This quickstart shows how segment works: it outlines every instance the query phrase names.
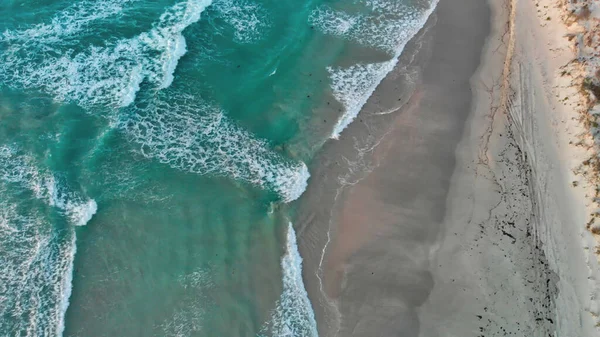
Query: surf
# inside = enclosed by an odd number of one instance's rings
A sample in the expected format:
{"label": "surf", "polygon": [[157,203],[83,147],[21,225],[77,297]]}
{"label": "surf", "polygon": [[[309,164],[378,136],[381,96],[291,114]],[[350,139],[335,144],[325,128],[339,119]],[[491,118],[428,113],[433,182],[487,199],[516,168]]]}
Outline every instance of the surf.
{"label": "surf", "polygon": [[217,18],[223,19],[229,26],[233,28],[234,32],[233,36],[235,41],[242,44],[253,43],[261,39],[266,31],[271,25],[268,14],[261,4],[247,0],[214,0],[214,8],[217,14]]}
{"label": "surf", "polygon": [[[81,22],[80,26],[92,20],[85,17],[64,22],[60,21],[49,26],[54,28],[34,28],[18,32],[4,32],[5,40],[0,40],[5,46],[5,50],[0,55],[0,81],[11,87],[42,90],[53,95],[55,100],[73,102],[85,108],[104,106],[115,107],[125,107],[132,103],[144,80],[157,90],[169,87],[173,82],[175,70],[180,59],[187,51],[185,39],[182,34],[185,29],[199,20],[201,13],[213,2],[209,0],[188,0],[177,4],[167,9],[153,25],[152,29],[132,38],[107,43],[103,46],[90,46],[82,52],[74,53],[68,48],[61,48],[60,43],[56,43],[47,51],[48,46],[35,42],[35,37],[40,29],[44,32],[49,31],[47,38],[41,40],[45,43],[52,43],[59,38],[62,31],[69,36],[79,29],[59,29],[70,22]],[[23,36],[28,37],[32,42],[24,45],[10,41]],[[98,20],[104,15],[97,15],[91,17]],[[58,15],[58,17],[71,17],[68,15]]]}
{"label": "surf", "polygon": [[324,5],[312,11],[309,21],[325,34],[332,35],[370,48],[374,48],[388,53],[391,57],[389,61],[377,63],[361,63],[348,67],[328,67],[329,76],[333,95],[344,107],[344,111],[334,126],[330,138],[337,139],[345,128],[354,120],[382,80],[394,69],[402,52],[407,44],[418,32],[422,28],[437,5],[437,0],[433,0],[425,6],[409,6],[396,1],[384,0],[370,0],[358,2],[366,9],[366,13],[356,14]]}
{"label": "surf", "polygon": [[302,275],[302,258],[298,250],[296,234],[291,221],[288,225],[286,239],[286,252],[281,260],[283,291],[272,313],[270,322],[263,328],[263,333],[258,337],[269,335],[273,337],[294,337],[298,336],[309,337],[318,337],[317,326],[313,309],[304,285]]}
{"label": "surf", "polygon": [[47,45],[49,47],[56,45],[69,44],[79,37],[79,34],[88,29],[92,25],[98,21],[120,15],[126,6],[140,0],[101,0],[97,1],[81,1],[69,6],[52,17],[49,23],[43,23],[37,24],[32,27],[20,30],[7,30],[0,34],[0,43],[8,43],[33,46]]}
{"label": "surf", "polygon": [[135,105],[130,108],[126,118],[119,122],[119,126],[131,141],[139,146],[137,152],[150,159],[154,159],[182,171],[203,175],[224,176],[249,183],[275,192],[286,202],[295,200],[305,191],[310,174],[304,163],[290,160],[272,150],[267,142],[242,129],[226,116],[224,111],[190,95],[174,94],[164,94],[142,102],[139,107]]}
{"label": "surf", "polygon": [[[14,146],[0,146],[0,194],[3,200],[0,204],[0,259],[2,259],[1,294],[3,304],[0,308],[3,317],[11,316],[12,320],[3,320],[0,324],[0,331],[9,335],[36,336],[62,336],[64,329],[64,320],[72,290],[72,279],[74,259],[76,251],[76,237],[74,227],[86,225],[97,211],[97,205],[95,201],[70,190],[51,173],[37,167],[34,160]],[[43,214],[14,200],[11,195],[19,190],[31,194],[32,199],[57,210],[70,225],[58,232]]]}

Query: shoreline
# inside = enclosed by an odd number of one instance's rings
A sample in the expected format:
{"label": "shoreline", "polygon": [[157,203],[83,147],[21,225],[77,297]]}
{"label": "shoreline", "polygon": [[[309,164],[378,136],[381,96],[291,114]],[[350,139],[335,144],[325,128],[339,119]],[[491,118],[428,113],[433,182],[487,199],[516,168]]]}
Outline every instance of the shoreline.
{"label": "shoreline", "polygon": [[[593,205],[593,184],[586,175],[576,175],[581,162],[590,157],[589,149],[578,146],[586,130],[574,107],[582,98],[565,103],[564,95],[576,96],[578,88],[564,76],[564,67],[574,59],[574,51],[569,46],[567,26],[546,23],[546,16],[538,8],[561,10],[549,0],[540,0],[534,5],[509,0],[500,3],[463,0],[471,15],[463,18],[442,0],[421,31],[408,43],[396,67],[379,86],[355,120],[342,134],[339,141],[326,143],[312,168],[313,178],[299,204],[297,220],[299,244],[305,262],[304,279],[315,312],[320,336],[365,336],[403,333],[407,336],[468,336],[507,334],[545,336],[557,332],[568,335],[591,336],[598,332],[600,279],[594,234],[584,228]],[[491,11],[489,35],[483,28],[484,42],[472,37],[462,49],[439,40],[461,41],[439,35],[451,35],[462,23],[469,25],[487,9]],[[462,57],[476,49],[477,69],[471,71],[448,65],[453,51]],[[465,111],[460,112],[460,93],[449,94],[453,88],[467,95]],[[455,81],[466,75],[468,86],[445,82],[443,72],[450,69],[445,79]],[[477,31],[472,27],[462,33]]]}
{"label": "shoreline", "polygon": [[[379,86],[354,122],[342,134],[339,141],[326,143],[311,171],[313,178],[299,204],[299,215],[294,222],[298,227],[301,252],[305,262],[305,283],[315,311],[321,336],[348,335],[370,335],[372,329],[384,334],[407,328],[418,334],[419,326],[410,325],[416,320],[417,308],[426,298],[431,286],[427,263],[430,247],[439,235],[439,225],[443,217],[449,179],[453,171],[454,146],[460,140],[468,112],[471,95],[468,82],[478,63],[488,26],[485,6],[476,1],[465,0],[475,4],[473,12],[460,11],[443,2],[439,4],[425,26],[407,45],[396,67]],[[412,198],[417,193],[422,206],[415,214],[411,214]],[[372,305],[373,316],[365,320],[360,311]],[[404,221],[389,226],[397,217],[397,212],[404,212]],[[394,266],[394,259],[403,261],[405,269]],[[397,238],[381,242],[381,237],[389,235]],[[377,312],[379,300],[387,308]],[[402,158],[417,165],[402,165]],[[371,263],[374,259],[385,259],[386,262]],[[393,205],[397,197],[404,205]],[[413,237],[403,238],[405,230]],[[402,275],[408,267],[411,275]],[[423,169],[429,172],[420,176]],[[370,278],[377,273],[380,278]]]}

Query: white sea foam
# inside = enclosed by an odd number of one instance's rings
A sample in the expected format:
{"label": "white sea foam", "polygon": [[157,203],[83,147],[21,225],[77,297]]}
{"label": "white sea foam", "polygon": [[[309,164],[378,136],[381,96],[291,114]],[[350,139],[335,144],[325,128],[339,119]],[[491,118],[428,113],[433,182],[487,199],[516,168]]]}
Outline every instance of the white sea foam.
{"label": "white sea foam", "polygon": [[101,105],[118,106],[127,106],[133,102],[141,83],[145,80],[157,89],[163,89],[171,85],[178,62],[186,51],[186,44],[182,33],[185,28],[199,20],[204,9],[211,4],[211,0],[188,0],[179,3],[168,9],[153,26],[151,30],[129,39],[124,39],[102,46],[91,46],[82,52],[74,53],[70,50],[62,51],[58,48],[50,53],[44,53],[42,47],[38,48],[34,45],[9,44],[5,51],[0,54],[0,82],[10,86],[41,89],[53,94],[58,101],[73,101],[84,107]]}
{"label": "white sea foam", "polygon": [[15,147],[4,146],[0,146],[0,180],[11,183],[15,183],[32,192],[36,198],[41,200],[49,205],[57,208],[65,214],[74,225],[80,226],[84,225],[90,220],[97,210],[97,206],[94,200],[82,198],[79,194],[69,191],[64,185],[59,183],[57,179],[53,174],[37,168],[33,160],[29,157],[19,152]]}
{"label": "white sea foam", "polygon": [[0,42],[17,43],[21,45],[26,44],[32,44],[36,45],[45,44],[62,44],[71,38],[77,38],[81,32],[88,29],[91,24],[97,21],[117,15],[121,13],[125,5],[139,0],[97,0],[95,1],[80,1],[59,12],[51,19],[50,23],[41,23],[23,30],[7,30],[0,35]]}
{"label": "white sea foam", "polygon": [[310,15],[309,22],[327,34],[336,35],[357,42],[366,46],[373,47],[385,50],[395,55],[399,54],[398,49],[402,50],[407,41],[421,28],[436,5],[437,1],[428,6],[409,5],[398,1],[390,0],[365,0],[356,2],[355,6],[364,7],[360,13],[350,13],[343,9],[337,9],[327,5],[322,6],[314,10]]}
{"label": "white sea foam", "polygon": [[97,211],[97,205],[95,200],[90,199],[83,203],[71,203],[68,209],[68,214],[73,224],[77,226],[83,226],[87,224],[91,220],[93,216]]}
{"label": "white sea foam", "polygon": [[56,207],[59,210],[68,218],[73,225],[82,226],[86,224],[97,211],[97,206],[94,200],[83,197],[78,193],[69,190],[65,185],[60,183],[54,175],[44,170],[37,168],[33,160],[28,156],[19,152],[15,147],[4,146],[0,146],[0,181],[17,184],[20,187],[32,192],[35,198],[40,200],[50,206]]}
{"label": "white sea foam", "polygon": [[[0,332],[7,335],[36,336],[62,336],[64,328],[64,317],[69,304],[71,292],[73,265],[76,249],[74,228],[69,227],[59,233],[40,215],[31,210],[27,211],[29,216],[20,216],[25,210],[19,212],[15,203],[10,204],[3,200],[0,204],[0,265],[2,269],[0,277],[0,311],[5,318],[9,313],[13,317],[0,324]],[[33,197],[57,209],[74,225],[79,226],[87,224],[98,208],[94,200],[83,197],[77,193],[70,191],[50,173],[36,167],[33,159],[21,153],[14,147],[0,146],[0,182],[10,185],[11,192],[21,189],[31,192]],[[4,199],[8,199],[7,188],[3,188],[0,192]],[[29,318],[19,320],[20,316]]]}
{"label": "white sea foam", "polygon": [[332,83],[332,89],[334,97],[344,105],[345,111],[336,123],[331,137],[337,139],[342,131],[353,121],[369,98],[381,81],[393,68],[395,64],[395,60],[385,62],[372,64],[360,64],[352,66],[348,68],[335,68],[329,67],[328,69]]}
{"label": "white sea foam", "polygon": [[170,96],[168,101],[158,98],[150,102],[143,102],[142,108],[138,109],[134,106],[127,120],[122,121],[120,126],[132,140],[140,146],[139,152],[147,158],[153,158],[172,167],[183,171],[204,174],[226,176],[273,190],[279,194],[285,202],[294,200],[302,194],[306,187],[309,174],[305,164],[291,161],[271,150],[266,142],[255,137],[234,124],[218,109],[201,102],[193,97],[182,97]]}
{"label": "white sea foam", "polygon": [[335,67],[328,67],[332,84],[333,96],[344,105],[345,110],[334,127],[331,138],[338,138],[340,133],[352,122],[377,87],[389,72],[393,70],[405,46],[424,25],[437,5],[437,0],[433,0],[427,7],[415,7],[391,0],[365,0],[356,2],[370,12],[366,14],[355,15],[325,6],[318,8],[311,14],[310,22],[320,28],[324,33],[339,36],[359,43],[363,45],[380,49],[390,52],[394,56],[388,61],[379,63],[359,64],[347,68]]}
{"label": "white sea foam", "polygon": [[21,216],[16,210],[15,205],[2,202],[0,206],[0,222],[12,229],[7,231],[5,226],[0,226],[0,315],[11,318],[0,321],[0,334],[8,336],[61,336],[64,329],[64,318],[69,302],[75,249],[75,234],[72,228],[59,234],[53,230],[52,226],[38,215]]}
{"label": "white sea foam", "polygon": [[74,249],[74,231],[64,232],[59,236],[41,216],[32,211],[28,211],[29,216],[21,216],[26,210],[17,210],[16,204],[1,200],[0,205],[0,221],[13,230],[6,231],[4,226],[0,226],[0,315],[5,318],[0,321],[0,333],[4,336],[61,336],[64,314],[66,308],[65,299],[70,293],[70,281]]}
{"label": "white sea foam", "polygon": [[178,278],[178,286],[186,289],[186,295],[184,299],[176,304],[172,314],[167,316],[168,318],[160,324],[159,328],[163,331],[163,336],[168,337],[183,337],[190,336],[201,331],[203,327],[203,319],[211,301],[206,295],[214,285],[209,272],[205,270],[200,269]]}
{"label": "white sea foam", "polygon": [[322,6],[313,11],[310,16],[310,23],[316,25],[323,33],[334,35],[345,36],[351,33],[353,28],[355,28],[361,21],[362,17],[359,15],[352,15],[341,11],[337,11],[327,6]]}
{"label": "white sea foam", "polygon": [[70,303],[70,297],[72,293],[72,284],[74,264],[74,260],[76,252],[76,236],[74,232],[71,235],[71,240],[70,249],[65,251],[63,254],[65,260],[69,262],[64,270],[64,274],[62,275],[61,290],[59,294],[60,302],[60,306],[57,319],[57,332],[56,336],[62,337],[64,332],[65,326],[64,327],[66,313]]}
{"label": "white sea foam", "polygon": [[289,223],[287,234],[286,252],[281,261],[281,265],[283,274],[283,291],[272,314],[271,320],[263,330],[263,334],[269,334],[273,337],[318,337],[317,327],[313,309],[304,286],[302,275],[302,259],[298,249],[295,232],[292,223]]}
{"label": "white sea foam", "polygon": [[215,0],[214,5],[219,17],[234,29],[234,36],[236,41],[242,43],[251,43],[259,40],[270,26],[269,16],[264,8],[258,3],[247,0]]}

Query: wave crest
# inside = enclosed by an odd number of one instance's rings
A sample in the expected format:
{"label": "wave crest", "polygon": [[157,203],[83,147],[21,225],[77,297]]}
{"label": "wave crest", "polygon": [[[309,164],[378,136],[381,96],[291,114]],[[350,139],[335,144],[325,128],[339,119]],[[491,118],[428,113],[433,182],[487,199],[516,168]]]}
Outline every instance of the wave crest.
{"label": "wave crest", "polygon": [[354,14],[347,11],[335,9],[325,5],[314,10],[308,20],[326,34],[336,35],[363,45],[384,50],[394,55],[389,61],[367,64],[359,64],[344,68],[328,67],[330,76],[332,92],[335,98],[344,105],[345,110],[334,127],[331,138],[337,139],[342,131],[352,122],[379,84],[395,66],[405,46],[418,32],[422,28],[437,5],[437,0],[419,5],[408,5],[392,0],[366,0],[355,2],[367,10],[367,14]]}
{"label": "wave crest", "polygon": [[234,37],[237,42],[244,43],[252,43],[261,39],[270,25],[269,16],[261,5],[247,0],[216,0],[214,5],[219,17],[223,19],[226,23],[234,29]]}
{"label": "wave crest", "polygon": [[286,252],[281,261],[281,265],[283,274],[283,291],[272,314],[271,320],[262,330],[262,335],[269,334],[274,337],[294,337],[298,336],[309,337],[318,337],[317,327],[313,309],[304,286],[302,275],[302,258],[298,250],[296,235],[292,224],[290,221],[287,231]]}
{"label": "wave crest", "polygon": [[299,197],[305,190],[309,174],[305,164],[290,161],[270,149],[268,144],[232,123],[222,111],[207,104],[199,103],[192,97],[171,98],[169,102],[159,99],[143,103],[140,109],[134,106],[129,117],[119,125],[132,140],[139,145],[139,152],[147,158],[152,158],[179,170],[206,175],[226,176],[244,181],[265,188],[274,190],[286,201],[292,201]]}
{"label": "wave crest", "polygon": [[61,184],[55,175],[37,168],[33,160],[28,156],[20,153],[16,148],[4,145],[0,147],[0,181],[16,184],[21,187],[32,192],[35,198],[44,202],[48,205],[55,207],[68,217],[73,224],[79,226],[85,225],[90,220],[97,210],[97,206],[94,200],[85,198],[74,192],[70,191],[65,184]]}
{"label": "wave crest", "polygon": [[359,64],[346,68],[337,68],[329,67],[328,70],[332,83],[332,92],[335,98],[345,107],[345,111],[336,123],[331,137],[337,139],[339,135],[356,117],[362,108],[381,81],[394,67],[396,63],[394,60],[380,63],[366,64]]}
{"label": "wave crest", "polygon": [[422,5],[409,5],[393,0],[366,0],[364,1],[356,1],[355,5],[363,8],[359,13],[350,12],[351,9],[345,10],[334,8],[328,5],[324,5],[314,10],[309,17],[309,22],[317,27],[324,33],[339,36],[359,43],[366,46],[381,49],[398,56],[404,46],[424,24],[430,13],[435,6],[436,1],[432,4],[423,3]]}
{"label": "wave crest", "polygon": [[73,265],[76,248],[74,227],[57,228],[34,209],[15,202],[10,202],[11,194],[22,190],[30,192],[34,200],[38,200],[58,210],[73,225],[85,225],[97,210],[96,202],[70,190],[52,174],[42,169],[37,168],[32,158],[20,152],[14,147],[0,146],[0,220],[0,314],[4,317],[12,317],[0,321],[0,334],[10,336],[61,336],[64,329],[64,319],[71,293]]}
{"label": "wave crest", "polygon": [[5,318],[0,323],[0,333],[5,336],[61,336],[63,329],[63,322],[71,287],[70,280],[75,249],[74,232],[70,231],[59,234],[52,230],[52,225],[30,212],[28,216],[21,216],[22,211],[17,211],[16,206],[2,201],[0,205],[0,314]]}
{"label": "wave crest", "polygon": [[73,101],[84,107],[107,105],[117,107],[127,106],[133,102],[142,82],[147,81],[157,89],[163,89],[171,85],[178,61],[186,52],[186,43],[182,34],[183,30],[200,19],[200,15],[212,0],[189,0],[177,4],[167,10],[153,26],[151,30],[129,39],[123,39],[105,46],[91,46],[84,51],[75,54],[68,50],[63,52],[57,51],[40,55],[40,49],[29,45],[9,44],[5,51],[0,54],[0,82],[10,86],[19,86],[24,88],[41,89],[55,96],[56,100]]}
{"label": "wave crest", "polygon": [[21,47],[25,44],[38,46],[43,44],[52,45],[59,45],[72,38],[77,38],[79,33],[89,28],[94,22],[114,16],[119,15],[123,10],[125,5],[139,0],[99,0],[97,1],[84,1],[78,2],[57,13],[51,20],[50,23],[43,23],[37,24],[30,28],[22,30],[7,30],[0,35],[0,42],[9,43],[18,43]]}

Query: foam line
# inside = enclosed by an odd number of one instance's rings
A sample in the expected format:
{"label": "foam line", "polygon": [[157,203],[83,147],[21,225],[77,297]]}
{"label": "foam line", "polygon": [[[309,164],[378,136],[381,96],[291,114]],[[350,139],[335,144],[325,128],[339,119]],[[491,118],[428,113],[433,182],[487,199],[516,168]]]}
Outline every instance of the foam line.
{"label": "foam line", "polygon": [[72,278],[74,258],[76,251],[76,240],[74,227],[69,227],[64,231],[58,232],[42,216],[31,209],[20,209],[18,203],[8,201],[11,193],[20,189],[31,193],[33,198],[57,209],[67,218],[72,225],[79,226],[87,224],[97,210],[96,202],[70,190],[52,174],[36,167],[33,159],[21,153],[14,147],[0,146],[0,195],[3,195],[0,205],[0,293],[2,297],[0,303],[0,314],[4,317],[11,315],[12,319],[0,321],[0,334],[11,336],[62,336],[64,329],[64,319],[72,289]]}
{"label": "foam line", "polygon": [[366,102],[382,80],[394,67],[396,63],[394,59],[392,61],[370,64],[360,64],[352,66],[348,68],[337,68],[329,67],[328,69],[332,83],[332,92],[335,98],[344,105],[345,111],[335,124],[331,137],[337,139],[342,131],[355,119]]}
{"label": "foam line", "polygon": [[234,37],[236,42],[243,43],[252,43],[261,39],[264,35],[264,32],[271,26],[270,18],[264,7],[258,3],[247,0],[215,0],[214,5],[218,17],[224,20],[234,31]]}
{"label": "foam line", "polygon": [[97,21],[121,14],[125,5],[139,0],[99,0],[95,1],[81,1],[74,4],[59,12],[51,19],[49,23],[42,23],[34,25],[30,28],[22,30],[7,30],[0,34],[0,42],[24,44],[32,45],[49,44],[61,44],[72,38],[77,38],[82,31],[89,29],[90,25]]}
{"label": "foam line", "polygon": [[367,0],[357,2],[370,11],[370,14],[353,15],[349,13],[326,6],[318,7],[311,15],[309,21],[326,34],[335,35],[360,44],[389,52],[393,56],[390,60],[382,63],[358,64],[347,68],[333,67],[328,68],[332,85],[332,91],[335,98],[343,104],[346,109],[334,127],[331,138],[337,139],[342,131],[352,122],[380,83],[395,66],[408,41],[413,38],[424,25],[437,5],[437,0],[433,0],[428,7],[419,7],[411,6],[392,0]]}
{"label": "foam line", "polygon": [[302,258],[298,250],[296,234],[290,221],[287,231],[286,252],[281,261],[281,265],[283,274],[283,291],[272,314],[270,322],[263,329],[263,334],[269,334],[273,337],[295,337],[299,336],[306,337],[318,337],[317,327],[313,309],[304,286],[302,275]]}
{"label": "foam line", "polygon": [[120,127],[134,143],[139,144],[139,153],[180,170],[205,175],[225,176],[247,182],[277,192],[285,202],[294,200],[302,194],[306,187],[309,174],[305,163],[291,161],[271,150],[269,144],[237,126],[228,119],[220,109],[211,106],[194,97],[164,94],[151,101],[143,102],[140,108],[133,106],[127,118],[120,123]]}
{"label": "foam line", "polygon": [[0,181],[16,184],[21,187],[32,192],[36,199],[42,200],[47,204],[60,210],[63,214],[67,216],[74,225],[81,226],[86,224],[96,212],[97,206],[94,200],[84,198],[78,194],[70,191],[62,184],[58,180],[53,174],[37,168],[33,160],[29,157],[21,153],[15,147],[5,146],[0,146]]}
{"label": "foam line", "polygon": [[[117,107],[129,106],[133,102],[142,82],[146,81],[158,90],[166,88],[173,82],[175,70],[180,59],[186,52],[186,42],[181,32],[190,25],[198,21],[205,8],[211,4],[211,0],[188,0],[179,3],[166,10],[150,30],[132,38],[124,39],[101,46],[91,46],[79,53],[74,53],[69,49],[62,51],[59,46],[53,46],[52,52],[44,52],[44,47],[37,45],[6,44],[6,48],[0,55],[0,82],[13,87],[44,90],[60,101],[72,101],[84,107],[102,106]],[[5,36],[24,35],[5,31]]]}

